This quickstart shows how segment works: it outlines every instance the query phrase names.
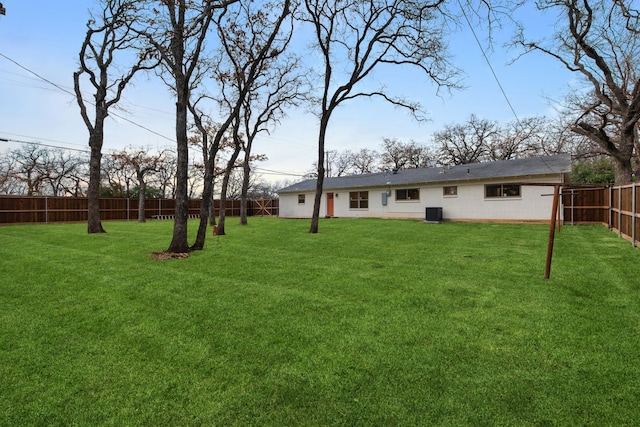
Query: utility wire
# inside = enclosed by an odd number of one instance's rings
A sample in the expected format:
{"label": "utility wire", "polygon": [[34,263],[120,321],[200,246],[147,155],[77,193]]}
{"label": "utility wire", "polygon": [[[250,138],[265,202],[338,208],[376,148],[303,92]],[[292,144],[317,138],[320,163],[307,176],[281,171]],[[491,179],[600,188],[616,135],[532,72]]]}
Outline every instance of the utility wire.
{"label": "utility wire", "polygon": [[470,21],[460,0],[457,1],[468,25],[485,60],[488,65],[499,88],[504,98],[515,118],[518,123],[520,123],[519,118],[506,93],[491,63],[476,33]]}
{"label": "utility wire", "polygon": [[31,144],[53,148],[62,149],[72,151],[76,151],[86,153],[90,153],[90,151],[80,149],[61,146],[39,142],[33,141],[27,141],[0,137],[0,142],[13,142],[27,144]]}
{"label": "utility wire", "polygon": [[[11,62],[17,66],[64,93],[76,98],[76,94],[32,70],[0,52],[0,56]],[[0,142],[13,142],[39,145],[54,148],[63,149],[87,153],[91,151],[79,149],[60,146],[33,141],[27,141],[0,137]],[[172,142],[174,142],[174,140],[151,129],[118,114],[110,111],[109,115],[116,117]],[[284,172],[280,172],[261,168],[253,168],[267,173],[287,176],[304,177],[304,174],[297,174]],[[89,104],[95,106],[95,104],[89,101],[85,101]]]}
{"label": "utility wire", "polygon": [[298,174],[285,172],[281,172],[268,169],[266,169],[258,167],[253,167],[252,169],[266,174],[277,175],[288,176],[299,177],[303,177],[306,175],[302,174]]}
{"label": "utility wire", "polygon": [[[39,79],[53,86],[59,90],[76,98],[76,94],[67,89],[44,77],[32,70],[0,52],[0,56],[6,59],[22,69],[35,76]],[[116,117],[138,127],[156,135],[164,139],[174,142],[173,139],[166,136],[147,127],[125,117],[114,112],[109,112],[109,115]],[[87,100],[86,102],[91,105],[95,106],[95,104]]]}
{"label": "utility wire", "polygon": [[[460,0],[457,0],[462,12],[469,27],[490,69],[493,75],[496,82],[502,93],[504,98],[512,112],[518,124],[521,125],[521,122],[505,91],[499,79],[496,74],[492,65],[487,56],[483,47],[462,5]],[[543,157],[538,157],[548,169],[553,172],[554,170]]]}
{"label": "utility wire", "polygon": [[[17,139],[0,137],[0,142],[12,142],[26,144],[30,144],[47,147],[85,153],[90,153],[90,151],[81,149],[73,148],[57,145],[49,144],[38,141],[29,141]],[[252,169],[266,174],[275,175],[287,176],[300,177],[304,177],[304,174],[299,174],[287,172],[283,172],[257,167],[253,167]]]}

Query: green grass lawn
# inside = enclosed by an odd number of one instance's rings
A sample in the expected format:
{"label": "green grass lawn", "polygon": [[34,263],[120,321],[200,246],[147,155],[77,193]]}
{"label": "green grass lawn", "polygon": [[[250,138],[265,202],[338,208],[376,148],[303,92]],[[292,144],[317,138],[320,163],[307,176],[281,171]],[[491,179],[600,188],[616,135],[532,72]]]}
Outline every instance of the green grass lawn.
{"label": "green grass lawn", "polygon": [[209,237],[205,249],[182,260],[153,261],[147,254],[167,248],[171,238],[171,221],[105,223],[107,235],[86,235],[86,224],[0,226],[0,425],[168,425],[272,426],[525,425],[637,425],[640,421],[640,251],[602,226],[565,227],[557,234],[551,280],[543,280],[548,230],[544,225],[426,224],[416,221],[360,219],[321,220],[319,235],[308,234],[309,221],[251,218],[249,226],[241,227],[233,217],[226,225],[227,236]]}

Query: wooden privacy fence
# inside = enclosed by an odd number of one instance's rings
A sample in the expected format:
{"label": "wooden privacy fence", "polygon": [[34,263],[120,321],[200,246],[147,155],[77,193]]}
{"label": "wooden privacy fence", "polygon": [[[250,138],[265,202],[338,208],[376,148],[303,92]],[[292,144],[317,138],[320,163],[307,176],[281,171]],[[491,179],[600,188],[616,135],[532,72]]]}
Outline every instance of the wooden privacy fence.
{"label": "wooden privacy fence", "polygon": [[562,196],[562,200],[564,209],[563,216],[565,223],[574,224],[602,223],[636,246],[640,243],[640,184],[634,183],[629,185],[593,187],[592,188],[564,186]]}
{"label": "wooden privacy fence", "polygon": [[[86,198],[37,196],[12,196],[0,195],[0,224],[23,223],[83,222],[87,220],[88,202]],[[112,198],[104,198],[100,200],[101,220],[138,220],[139,199]],[[171,217],[175,214],[175,199],[146,199],[145,204],[145,219]],[[247,200],[247,216],[278,216],[278,199]],[[240,216],[241,200],[226,200],[225,216]],[[188,200],[189,217],[195,217],[199,216],[201,200]],[[220,206],[220,200],[214,200],[215,215],[219,216]]]}

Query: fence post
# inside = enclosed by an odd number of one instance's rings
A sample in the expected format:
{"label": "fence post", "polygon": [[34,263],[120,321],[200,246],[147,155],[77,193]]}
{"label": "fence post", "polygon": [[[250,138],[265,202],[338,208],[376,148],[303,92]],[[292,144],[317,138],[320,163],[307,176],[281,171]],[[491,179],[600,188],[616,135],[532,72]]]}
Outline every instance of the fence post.
{"label": "fence post", "polygon": [[48,224],[48,198],[49,197],[45,196],[45,223]]}
{"label": "fence post", "polygon": [[636,184],[635,181],[632,185],[632,237],[632,243],[633,247],[637,247],[636,240],[636,225],[637,217],[636,210],[637,206],[636,201]]}
{"label": "fence post", "polygon": [[613,222],[613,212],[612,208],[613,200],[613,186],[609,186],[609,197],[608,222],[608,226],[611,231],[613,227],[612,220]]}
{"label": "fence post", "polygon": [[619,186],[618,193],[618,224],[619,236],[622,237],[622,188],[623,187]]}

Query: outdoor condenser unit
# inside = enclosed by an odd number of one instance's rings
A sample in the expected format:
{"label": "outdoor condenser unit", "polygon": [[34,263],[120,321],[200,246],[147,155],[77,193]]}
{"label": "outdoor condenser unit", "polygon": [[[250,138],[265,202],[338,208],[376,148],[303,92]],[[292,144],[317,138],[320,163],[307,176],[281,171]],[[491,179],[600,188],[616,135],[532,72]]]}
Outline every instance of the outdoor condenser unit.
{"label": "outdoor condenser unit", "polygon": [[442,222],[442,207],[426,207],[426,221],[429,222]]}

